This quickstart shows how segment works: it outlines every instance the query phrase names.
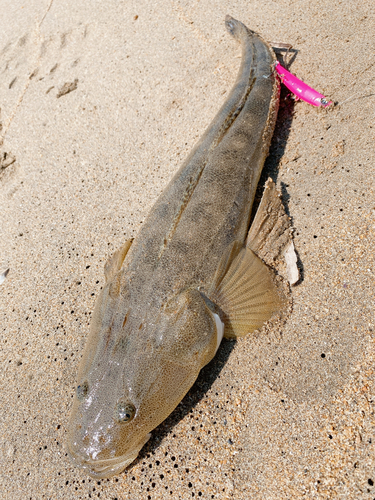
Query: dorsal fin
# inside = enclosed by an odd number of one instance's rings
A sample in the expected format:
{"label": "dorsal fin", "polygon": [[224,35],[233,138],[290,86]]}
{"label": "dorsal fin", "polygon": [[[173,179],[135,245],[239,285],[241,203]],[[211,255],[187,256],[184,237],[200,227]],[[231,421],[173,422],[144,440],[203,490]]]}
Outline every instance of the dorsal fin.
{"label": "dorsal fin", "polygon": [[120,269],[125,259],[127,253],[134,239],[131,239],[126,241],[124,245],[119,249],[115,251],[111,257],[109,258],[105,264],[104,269],[106,283],[108,283]]}
{"label": "dorsal fin", "polygon": [[292,286],[299,281],[299,271],[296,263],[297,259],[294,247],[290,217],[287,215],[279,193],[273,180],[269,178],[266,183],[263,195],[254,219],[251,225],[246,242],[246,246],[250,249],[268,265],[276,269]]}

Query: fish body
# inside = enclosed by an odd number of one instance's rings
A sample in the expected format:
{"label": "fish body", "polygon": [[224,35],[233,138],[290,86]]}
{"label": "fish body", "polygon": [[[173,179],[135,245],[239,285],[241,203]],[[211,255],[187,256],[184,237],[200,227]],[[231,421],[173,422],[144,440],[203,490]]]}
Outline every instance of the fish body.
{"label": "fish body", "polygon": [[106,283],[97,301],[91,323],[91,329],[79,370],[77,388],[68,431],[68,451],[75,464],[86,469],[94,478],[107,477],[120,472],[134,460],[149,437],[149,433],[170,414],[193,384],[202,368],[213,358],[223,336],[239,336],[257,328],[280,307],[269,269],[247,246],[251,212],[256,189],[272,135],[278,107],[279,85],[274,71],[275,57],[268,44],[241,23],[227,16],[226,25],[228,31],[242,44],[242,61],[237,80],[228,98],[203,136],[155,204],[134,241],[129,241],[111,257],[105,267]]}

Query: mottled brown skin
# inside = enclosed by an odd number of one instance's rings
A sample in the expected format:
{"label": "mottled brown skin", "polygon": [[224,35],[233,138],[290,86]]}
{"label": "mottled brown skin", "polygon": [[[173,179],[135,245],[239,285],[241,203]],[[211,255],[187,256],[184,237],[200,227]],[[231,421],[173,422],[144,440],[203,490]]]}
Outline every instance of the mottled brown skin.
{"label": "mottled brown skin", "polygon": [[255,193],[272,134],[277,111],[279,87],[273,71],[274,54],[265,42],[239,22],[227,16],[226,28],[241,43],[243,51],[241,68],[233,90],[208,129],[154,206],[133,243],[129,242],[106,265],[106,284],[96,304],[89,337],[78,375],[78,386],[69,427],[68,449],[73,461],[95,477],[108,477],[121,471],[134,460],[153,429],[171,413],[194,383],[201,368],[211,360],[218,346],[217,333],[213,311],[226,321],[219,305],[207,300],[206,291],[212,290],[217,270],[223,257],[233,245],[243,246],[249,230],[250,216]]}

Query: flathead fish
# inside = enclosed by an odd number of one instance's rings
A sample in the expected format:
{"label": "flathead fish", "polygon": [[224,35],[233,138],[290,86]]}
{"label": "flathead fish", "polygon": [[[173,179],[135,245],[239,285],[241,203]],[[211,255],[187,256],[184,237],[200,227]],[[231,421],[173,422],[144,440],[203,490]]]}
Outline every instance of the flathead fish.
{"label": "flathead fish", "polygon": [[[263,226],[271,223],[266,209],[258,220],[256,234],[251,234],[250,219],[255,193],[273,132],[279,102],[279,84],[274,71],[275,56],[268,44],[241,23],[227,16],[226,29],[242,45],[242,61],[236,83],[216,117],[155,204],[134,241],[129,241],[109,259],[105,267],[105,285],[97,300],[91,323],[91,329],[79,369],[77,386],[68,431],[68,451],[74,463],[96,478],[108,477],[120,472],[133,462],[155,428],[173,411],[194,383],[202,367],[213,358],[223,337],[242,336],[258,328],[283,306],[271,269],[256,255]],[[268,198],[273,196],[272,186],[268,186]]]}

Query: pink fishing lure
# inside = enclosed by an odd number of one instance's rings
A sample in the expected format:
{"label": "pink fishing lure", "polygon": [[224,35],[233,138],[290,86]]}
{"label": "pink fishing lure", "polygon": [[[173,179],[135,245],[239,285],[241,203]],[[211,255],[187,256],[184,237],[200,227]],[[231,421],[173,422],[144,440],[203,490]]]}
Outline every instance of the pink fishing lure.
{"label": "pink fishing lure", "polygon": [[326,108],[332,103],[332,101],[328,101],[326,97],[310,87],[288,71],[277,62],[275,63],[275,69],[279,76],[282,83],[292,92],[299,98],[316,107],[322,106]]}

